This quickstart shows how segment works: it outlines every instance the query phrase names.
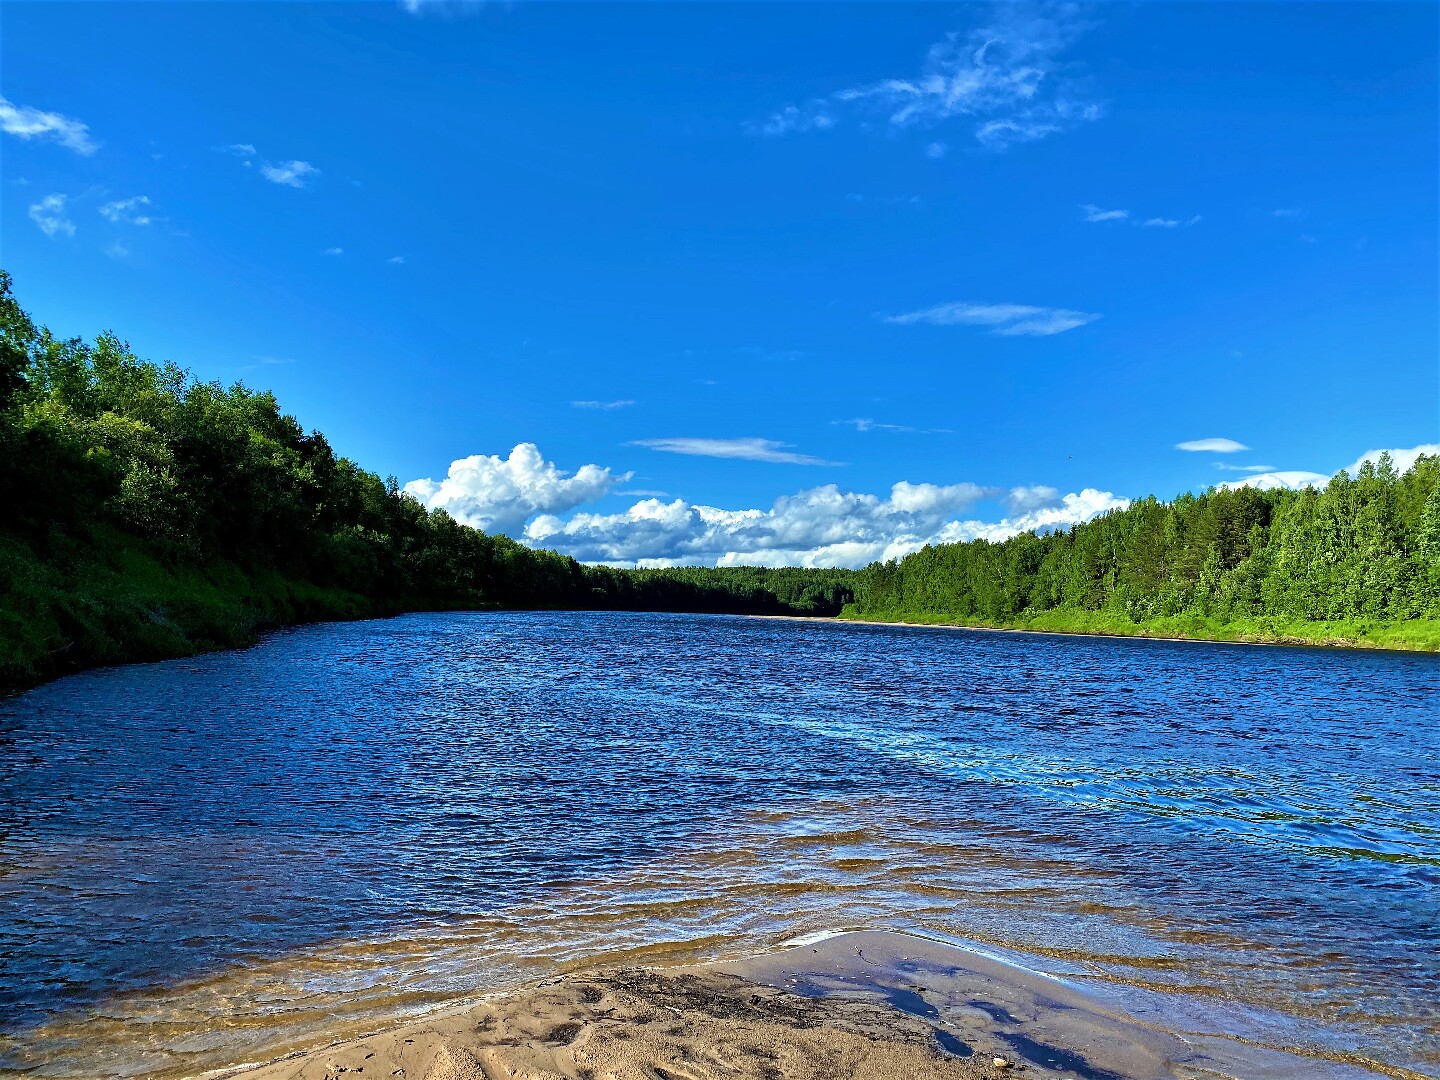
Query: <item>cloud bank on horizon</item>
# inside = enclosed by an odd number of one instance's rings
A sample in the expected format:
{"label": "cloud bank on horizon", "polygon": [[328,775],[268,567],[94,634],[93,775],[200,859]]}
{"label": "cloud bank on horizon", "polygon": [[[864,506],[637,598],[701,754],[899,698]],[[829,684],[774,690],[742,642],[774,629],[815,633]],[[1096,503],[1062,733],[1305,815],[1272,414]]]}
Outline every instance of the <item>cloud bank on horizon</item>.
{"label": "cloud bank on horizon", "polygon": [[[476,455],[454,461],[445,480],[418,479],[403,488],[429,509],[443,509],[461,523],[510,536],[533,547],[553,549],[587,563],[646,568],[684,565],[850,567],[899,558],[929,545],[984,540],[997,543],[1023,532],[1063,529],[1130,505],[1130,499],[1095,487],[1064,494],[1046,484],[1002,489],[966,482],[949,484],[897,481],[886,496],[847,491],[832,483],[777,498],[769,508],[726,509],[678,498],[647,497],[616,513],[597,513],[578,509],[606,496],[647,494],[619,489],[632,475],[589,463],[570,474],[546,459],[534,443],[521,443],[507,457]],[[1295,489],[1325,484],[1331,475],[1301,470],[1262,472],[1216,486]],[[1440,455],[1440,443],[1368,451],[1346,469],[1351,475],[1388,452],[1398,471],[1407,471],[1421,455]],[[1233,440],[1215,438],[1177,444],[1180,449],[1228,452],[1245,447]],[[965,513],[987,499],[1004,508],[1003,515],[990,520]]]}

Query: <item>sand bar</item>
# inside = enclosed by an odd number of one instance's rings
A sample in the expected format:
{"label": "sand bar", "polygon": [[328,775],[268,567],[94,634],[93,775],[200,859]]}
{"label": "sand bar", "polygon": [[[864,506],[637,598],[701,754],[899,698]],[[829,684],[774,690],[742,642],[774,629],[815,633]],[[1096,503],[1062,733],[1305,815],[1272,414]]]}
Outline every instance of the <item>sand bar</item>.
{"label": "sand bar", "polygon": [[1356,1080],[1378,1074],[1361,1063],[1311,1057],[1245,1043],[1220,1032],[1176,1032],[1129,1017],[1066,982],[939,942],[886,931],[845,933],[746,960],[685,967],[610,967],[562,975],[391,1031],[225,1075],[248,1080],[385,1080],[831,1080],[1031,1077],[1077,1080],[1163,1080],[1212,1078]]}

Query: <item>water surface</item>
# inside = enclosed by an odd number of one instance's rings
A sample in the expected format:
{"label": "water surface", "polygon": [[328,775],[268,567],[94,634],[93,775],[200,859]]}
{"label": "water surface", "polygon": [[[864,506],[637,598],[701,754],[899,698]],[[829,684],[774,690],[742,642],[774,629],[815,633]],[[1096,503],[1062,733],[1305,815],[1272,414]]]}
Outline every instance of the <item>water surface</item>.
{"label": "water surface", "polygon": [[1232,1031],[1267,1044],[1364,1057],[1434,1075],[1440,1072],[1440,762],[1436,744],[1440,659],[1397,654],[1045,636],[661,614],[487,613],[426,615],[288,630],[249,650],[79,674],[0,705],[0,1067],[52,1075],[186,1075],[307,1045],[597,956],[672,958],[736,955],[800,933],[836,927],[893,927],[973,942],[1091,983],[1185,1030]]}

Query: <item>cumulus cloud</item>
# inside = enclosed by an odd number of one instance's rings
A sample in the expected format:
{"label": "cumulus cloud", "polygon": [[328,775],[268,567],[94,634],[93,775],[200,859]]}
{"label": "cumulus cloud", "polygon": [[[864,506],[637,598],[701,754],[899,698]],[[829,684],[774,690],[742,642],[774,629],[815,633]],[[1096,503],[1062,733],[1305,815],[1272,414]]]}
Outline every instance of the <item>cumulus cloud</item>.
{"label": "cumulus cloud", "polygon": [[1222,483],[1218,487],[1225,489],[1248,487],[1264,490],[1281,489],[1297,490],[1301,488],[1316,486],[1323,487],[1331,477],[1325,474],[1299,470],[1282,470],[1255,474],[1239,480]]}
{"label": "cumulus cloud", "polygon": [[1050,336],[1086,325],[1100,318],[1099,314],[1066,309],[1016,304],[995,304],[964,302],[951,302],[912,312],[884,317],[886,322],[899,325],[927,324],[944,326],[955,325],[975,325],[989,328],[992,333],[1004,336]]}
{"label": "cumulus cloud", "polygon": [[55,193],[43,198],[29,207],[28,214],[44,234],[52,239],[58,236],[74,236],[76,229],[74,223],[65,216],[66,212],[67,195]]}
{"label": "cumulus cloud", "polygon": [[[1273,470],[1255,474],[1241,479],[1220,484],[1221,488],[1255,487],[1263,490],[1284,488],[1293,490],[1308,487],[1323,487],[1333,475],[1301,470]],[[1397,472],[1402,474],[1412,468],[1419,457],[1440,455],[1440,444],[1430,443],[1407,448],[1374,449],[1366,452],[1344,469],[1353,478],[1367,462],[1378,464],[1380,457],[1388,453]]]}
{"label": "cumulus cloud", "polygon": [[0,130],[25,140],[40,138],[51,141],[83,155],[95,154],[100,144],[90,136],[87,125],[75,119],[59,113],[45,111],[29,106],[17,105],[0,95]]}
{"label": "cumulus cloud", "polygon": [[615,474],[609,468],[587,463],[572,475],[561,471],[554,463],[545,460],[534,443],[522,443],[514,447],[507,458],[477,454],[452,462],[445,480],[419,479],[407,483],[403,489],[428,508],[442,508],[459,522],[487,531],[520,536],[528,520],[537,515],[562,513],[607,495],[616,484],[629,480],[631,473]]}
{"label": "cumulus cloud", "polygon": [[261,168],[262,175],[268,180],[277,184],[299,188],[305,187],[311,178],[319,175],[320,170],[309,162],[296,160],[274,163],[265,163]]}
{"label": "cumulus cloud", "polygon": [[148,196],[140,195],[126,199],[113,201],[100,206],[98,212],[109,221],[113,223],[126,223],[141,226],[152,224],[152,218],[145,213],[141,212],[141,208],[149,206],[150,200]]}
{"label": "cumulus cloud", "polygon": [[1094,204],[1084,204],[1081,208],[1084,215],[1083,220],[1092,223],[1099,223],[1126,220],[1129,216],[1129,211],[1121,209],[1105,210]]}
{"label": "cumulus cloud", "polygon": [[1357,474],[1366,462],[1378,465],[1381,456],[1388,453],[1397,472],[1402,474],[1412,468],[1418,458],[1422,456],[1440,456],[1440,444],[1430,443],[1407,448],[1374,449],[1366,452],[1345,470],[1353,477]]}
{"label": "cumulus cloud", "polygon": [[682,437],[636,440],[630,444],[664,452],[686,455],[792,464],[832,466],[840,463],[794,452],[791,444],[768,439],[751,437],[728,439]]}
{"label": "cumulus cloud", "polygon": [[893,131],[931,127],[955,120],[971,120],[976,140],[996,151],[1014,144],[1037,140],[1099,118],[1102,111],[1077,80],[1070,77],[1059,56],[1086,28],[1071,5],[996,4],[991,22],[966,34],[952,33],[930,48],[917,74],[843,89],[800,105],[787,105],[753,127],[756,132],[772,136],[831,129],[847,119]]}
{"label": "cumulus cloud", "polygon": [[779,499],[768,509],[729,510],[677,500],[647,499],[618,514],[577,513],[567,521],[551,515],[537,517],[526,530],[526,539],[537,546],[553,547],[582,560],[631,566],[716,565],[862,566],[874,561],[898,558],[929,545],[984,537],[999,540],[1030,528],[1058,528],[1128,504],[1109,493],[1090,491],[1058,497],[1053,489],[1031,488],[1027,508],[999,522],[961,521],[956,517],[976,502],[1000,493],[969,483],[942,485],[903,482],[893,485],[887,497],[846,491],[830,484]]}
{"label": "cumulus cloud", "polygon": [[1176,449],[1191,452],[1205,452],[1230,453],[1248,450],[1248,446],[1228,438],[1204,438],[1176,443]]}
{"label": "cumulus cloud", "polygon": [[637,403],[631,399],[619,399],[610,401],[590,400],[575,400],[571,402],[572,407],[577,408],[602,410],[609,411],[633,406]]}
{"label": "cumulus cloud", "polygon": [[1052,487],[1042,485],[1013,487],[1004,497],[1003,501],[1012,515],[1025,514],[1057,505],[1060,500],[1060,492]]}
{"label": "cumulus cloud", "polygon": [[527,539],[539,546],[556,547],[583,560],[635,565],[675,564],[856,565],[918,549],[954,515],[987,494],[986,490],[968,483],[945,486],[901,482],[893,486],[888,498],[841,491],[835,484],[780,498],[768,509],[729,510],[677,500],[645,499],[619,514],[578,513],[566,522],[552,516],[538,517],[526,530]]}

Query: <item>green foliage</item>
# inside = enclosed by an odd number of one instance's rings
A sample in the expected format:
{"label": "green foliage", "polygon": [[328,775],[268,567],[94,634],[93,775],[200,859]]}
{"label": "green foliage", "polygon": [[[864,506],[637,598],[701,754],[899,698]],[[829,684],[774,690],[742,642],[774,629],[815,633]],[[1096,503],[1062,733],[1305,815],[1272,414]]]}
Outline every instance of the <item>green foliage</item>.
{"label": "green foliage", "polygon": [[178,367],[147,364],[111,333],[94,341],[58,340],[30,320],[12,297],[9,275],[0,270],[0,498],[7,511],[0,527],[0,689],[22,686],[76,667],[240,644],[265,625],[433,608],[570,607],[778,614],[835,614],[850,597],[847,571],[712,569],[632,572],[583,566],[572,559],[469,528],[399,492],[398,486],[335,454],[322,434],[306,431],[267,392],[195,381]]}
{"label": "green foliage", "polygon": [[1323,490],[1273,491],[1214,489],[1163,504],[1150,497],[1064,532],[927,548],[902,560],[871,565],[854,579],[855,602],[845,612],[849,617],[1009,627],[1262,641],[1355,642],[1434,650],[1440,640],[1440,458],[1423,456],[1401,476],[1387,455],[1352,478],[1342,471]]}

